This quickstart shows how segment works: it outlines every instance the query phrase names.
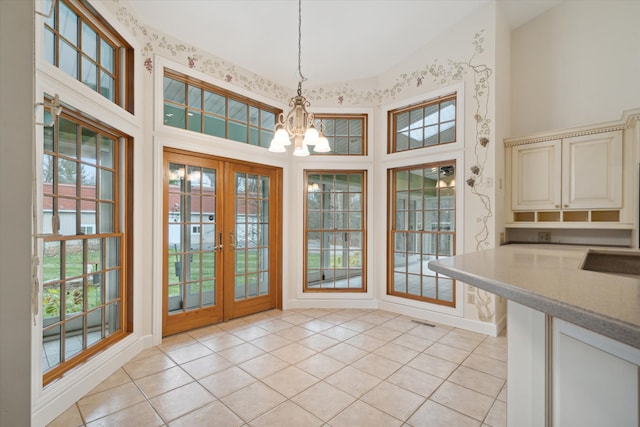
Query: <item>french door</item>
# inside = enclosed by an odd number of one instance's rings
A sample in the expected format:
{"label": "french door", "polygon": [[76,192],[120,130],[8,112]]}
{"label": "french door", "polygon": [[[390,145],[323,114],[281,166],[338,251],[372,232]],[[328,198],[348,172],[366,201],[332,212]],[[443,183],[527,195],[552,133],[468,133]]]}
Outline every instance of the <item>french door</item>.
{"label": "french door", "polygon": [[274,308],[281,306],[281,187],[282,170],[278,168],[239,162],[171,149],[164,149],[164,201],[163,336]]}

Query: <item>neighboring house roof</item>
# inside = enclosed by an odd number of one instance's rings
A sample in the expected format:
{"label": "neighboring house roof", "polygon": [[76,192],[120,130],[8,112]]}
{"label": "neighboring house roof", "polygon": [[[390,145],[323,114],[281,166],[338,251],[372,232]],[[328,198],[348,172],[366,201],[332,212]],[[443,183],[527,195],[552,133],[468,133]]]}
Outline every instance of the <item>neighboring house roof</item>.
{"label": "neighboring house roof", "polygon": [[[63,184],[61,182],[58,186],[58,211],[75,211],[77,199],[76,196],[76,186],[72,184]],[[192,197],[190,203],[192,212],[215,212],[215,191],[210,187],[203,187],[201,192],[202,198],[198,197]],[[96,186],[83,184],[80,189],[81,207],[81,211],[96,211]],[[179,212],[181,209],[181,197],[185,194],[180,192],[180,188],[176,185],[169,185],[169,206],[170,212]],[[256,199],[248,199],[246,203],[237,203],[237,214],[241,215],[246,213],[254,215],[258,213],[258,203]],[[43,210],[48,211],[53,209],[53,183],[43,183],[43,192],[44,196],[43,205]],[[243,193],[238,196],[242,197]]]}

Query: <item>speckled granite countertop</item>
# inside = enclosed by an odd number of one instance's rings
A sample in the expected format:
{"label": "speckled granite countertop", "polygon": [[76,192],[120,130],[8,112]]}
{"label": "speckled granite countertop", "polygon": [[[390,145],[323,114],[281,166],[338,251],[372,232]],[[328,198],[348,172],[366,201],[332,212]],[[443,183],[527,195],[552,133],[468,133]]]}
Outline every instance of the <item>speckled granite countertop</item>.
{"label": "speckled granite countertop", "polygon": [[[580,269],[589,247],[583,246],[516,244],[429,262],[430,269],[540,311],[640,349],[640,276],[635,277],[588,271]],[[630,249],[605,248],[609,250],[620,250],[631,251]],[[593,247],[594,251],[606,249],[601,247]]]}

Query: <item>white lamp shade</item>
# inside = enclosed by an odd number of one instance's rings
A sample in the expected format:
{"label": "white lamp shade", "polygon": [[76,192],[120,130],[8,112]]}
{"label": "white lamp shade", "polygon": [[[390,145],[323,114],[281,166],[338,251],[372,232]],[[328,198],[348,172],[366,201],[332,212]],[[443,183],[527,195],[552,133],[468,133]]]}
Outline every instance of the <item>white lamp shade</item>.
{"label": "white lamp shade", "polygon": [[274,138],[271,142],[269,149],[270,152],[279,153],[287,152],[286,151],[285,147],[274,137]]}
{"label": "white lamp shade", "polygon": [[305,132],[304,140],[304,144],[308,145],[309,146],[316,145],[319,139],[319,134],[318,130],[314,127],[309,127]]}
{"label": "white lamp shade", "polygon": [[318,142],[314,148],[314,151],[319,153],[323,153],[330,152],[331,150],[328,139],[326,138],[327,137],[321,136],[318,141]]}
{"label": "white lamp shade", "polygon": [[283,128],[279,128],[275,133],[273,141],[277,141],[282,147],[290,145],[291,143],[288,132]]}
{"label": "white lamp shade", "polygon": [[293,154],[296,156],[300,157],[309,156],[310,154],[306,144],[303,143],[301,146],[296,147]]}

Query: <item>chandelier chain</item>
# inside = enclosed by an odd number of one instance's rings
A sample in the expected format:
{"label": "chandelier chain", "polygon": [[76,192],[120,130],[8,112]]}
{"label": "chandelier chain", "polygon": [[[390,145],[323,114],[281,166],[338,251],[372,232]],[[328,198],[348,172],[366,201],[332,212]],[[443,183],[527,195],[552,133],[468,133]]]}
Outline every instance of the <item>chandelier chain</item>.
{"label": "chandelier chain", "polygon": [[298,71],[300,79],[298,87],[299,96],[301,93],[301,86],[303,82],[307,80],[303,75],[301,71],[301,31],[302,11],[301,6],[302,0],[299,0],[299,8],[298,31]]}

